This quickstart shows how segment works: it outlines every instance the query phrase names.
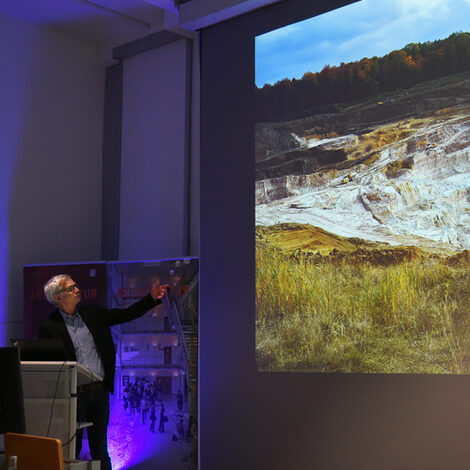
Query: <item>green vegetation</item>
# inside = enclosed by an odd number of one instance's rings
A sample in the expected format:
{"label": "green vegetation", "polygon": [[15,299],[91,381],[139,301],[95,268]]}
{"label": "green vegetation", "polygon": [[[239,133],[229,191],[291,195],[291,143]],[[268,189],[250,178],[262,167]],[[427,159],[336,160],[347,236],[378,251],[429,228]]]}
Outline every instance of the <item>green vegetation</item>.
{"label": "green vegetation", "polygon": [[[340,110],[339,104],[383,95],[386,101],[394,91],[408,89],[421,83],[468,71],[470,67],[470,32],[455,32],[447,38],[423,43],[411,43],[399,50],[394,50],[382,57],[363,58],[359,61],[333,66],[326,65],[319,73],[306,72],[300,80],[284,78],[273,85],[267,84],[261,88],[256,88],[257,122],[292,120],[296,116],[311,115],[313,109],[323,107],[318,113],[336,112]],[[446,84],[445,78],[441,83]]]}
{"label": "green vegetation", "polygon": [[256,305],[257,309],[256,330],[257,358],[259,370],[272,371],[438,373],[470,373],[470,300],[468,289],[470,282],[469,264],[464,260],[451,266],[438,257],[418,258],[387,266],[380,266],[367,263],[348,263],[345,259],[328,263],[328,256],[315,263],[306,258],[292,256],[264,241],[258,241],[256,252],[257,288]]}

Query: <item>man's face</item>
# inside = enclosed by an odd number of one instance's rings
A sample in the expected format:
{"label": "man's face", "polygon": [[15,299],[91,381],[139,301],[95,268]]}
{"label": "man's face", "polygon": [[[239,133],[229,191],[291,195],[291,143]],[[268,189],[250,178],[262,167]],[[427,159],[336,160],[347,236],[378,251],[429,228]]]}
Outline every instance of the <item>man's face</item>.
{"label": "man's face", "polygon": [[54,296],[60,309],[67,313],[73,313],[77,304],[78,304],[81,299],[81,294],[79,289],[76,283],[70,278],[65,281],[65,282],[59,292]]}

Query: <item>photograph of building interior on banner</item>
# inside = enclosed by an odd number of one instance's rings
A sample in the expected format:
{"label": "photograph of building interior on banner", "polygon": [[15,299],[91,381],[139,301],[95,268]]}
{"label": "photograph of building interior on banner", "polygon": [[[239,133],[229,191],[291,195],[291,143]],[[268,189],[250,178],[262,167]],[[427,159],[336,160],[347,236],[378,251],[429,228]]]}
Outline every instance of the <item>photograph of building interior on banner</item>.
{"label": "photograph of building interior on banner", "polygon": [[461,374],[470,372],[470,40],[470,2],[462,0],[414,1],[362,1],[256,37],[256,350],[258,371]]}
{"label": "photograph of building interior on banner", "polygon": [[[66,273],[79,285],[82,297],[80,305],[100,305],[109,308],[125,308],[149,293],[150,288],[157,279],[163,284],[168,284],[167,293],[160,304],[133,321],[112,327],[112,335],[116,350],[116,370],[114,394],[110,395],[110,418],[108,430],[108,447],[114,470],[138,468],[165,468],[177,470],[192,470],[197,468],[197,404],[198,318],[198,258],[180,258],[176,259],[137,262],[119,262],[37,266],[24,266],[24,334],[27,339],[35,337],[40,322],[52,312],[53,308],[47,301],[43,293],[43,284],[55,274]],[[81,458],[90,459],[85,432]]]}

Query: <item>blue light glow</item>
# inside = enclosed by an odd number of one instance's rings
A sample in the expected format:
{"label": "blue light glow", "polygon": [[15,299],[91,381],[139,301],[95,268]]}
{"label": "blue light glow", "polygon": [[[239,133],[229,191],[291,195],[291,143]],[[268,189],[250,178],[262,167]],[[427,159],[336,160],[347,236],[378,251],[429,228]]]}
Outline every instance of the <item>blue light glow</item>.
{"label": "blue light glow", "polygon": [[160,401],[156,405],[156,412],[157,417],[154,434],[150,430],[149,412],[145,417],[145,423],[142,422],[142,413],[131,413],[130,409],[124,410],[124,404],[122,400],[115,398],[111,405],[111,417],[108,432],[108,447],[114,470],[120,470],[129,469],[144,462],[148,464],[148,469],[163,468],[170,470],[183,468],[182,459],[190,454],[192,439],[184,439],[172,440],[173,435],[178,436],[177,423],[182,419],[186,429],[189,417],[185,411],[178,411],[176,405],[176,399],[164,401],[165,412],[169,419],[165,426],[165,432],[158,432]]}

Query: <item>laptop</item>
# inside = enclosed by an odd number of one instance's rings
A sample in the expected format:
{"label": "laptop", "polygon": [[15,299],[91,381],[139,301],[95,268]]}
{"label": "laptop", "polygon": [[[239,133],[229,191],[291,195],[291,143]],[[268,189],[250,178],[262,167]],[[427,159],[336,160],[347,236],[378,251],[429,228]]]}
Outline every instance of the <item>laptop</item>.
{"label": "laptop", "polygon": [[58,361],[62,362],[68,360],[67,353],[63,341],[60,339],[52,339],[49,338],[45,339],[10,339],[11,343],[19,348],[21,361]]}

